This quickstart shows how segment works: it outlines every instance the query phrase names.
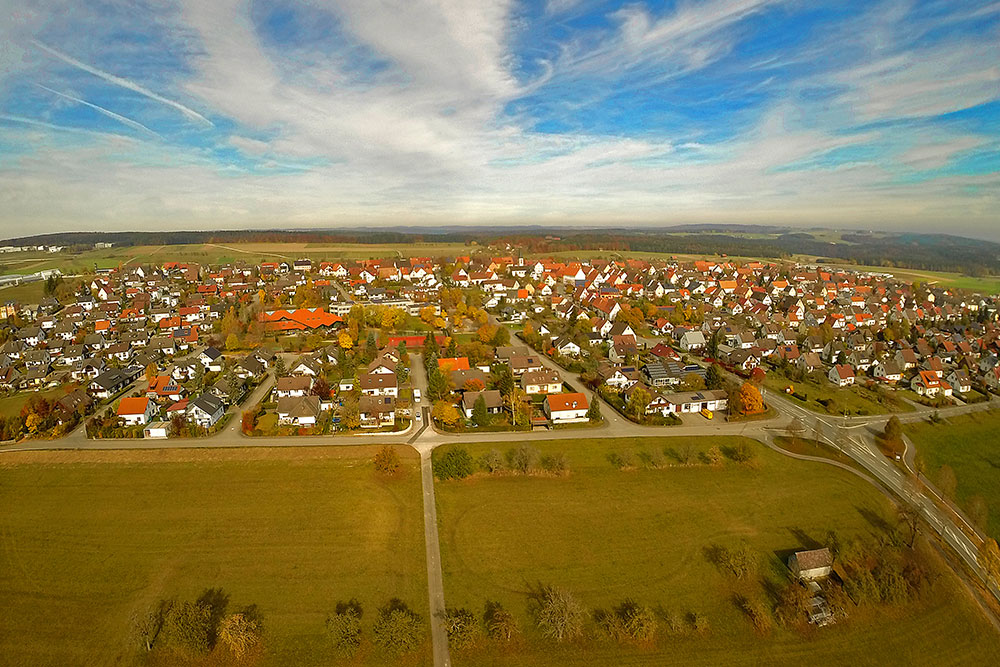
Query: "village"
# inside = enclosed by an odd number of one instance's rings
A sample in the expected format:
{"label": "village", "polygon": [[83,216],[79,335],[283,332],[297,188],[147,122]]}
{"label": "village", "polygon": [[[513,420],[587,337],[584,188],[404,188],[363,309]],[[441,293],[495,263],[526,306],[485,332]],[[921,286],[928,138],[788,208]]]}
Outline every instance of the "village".
{"label": "village", "polygon": [[[684,420],[768,416],[761,394],[776,391],[815,411],[840,416],[881,414],[983,401],[1000,388],[997,298],[893,280],[889,275],[758,261],[533,260],[508,247],[510,255],[316,262],[309,260],[207,266],[178,262],[103,270],[88,280],[51,278],[52,294],[37,304],[7,303],[0,358],[0,389],[24,408],[4,417],[4,439],[59,437],[84,426],[89,437],[198,437],[219,432],[235,415],[245,436],[404,431],[429,419],[442,430],[525,430],[601,424],[600,402],[636,424],[668,426]],[[756,390],[740,391],[736,375]]]}

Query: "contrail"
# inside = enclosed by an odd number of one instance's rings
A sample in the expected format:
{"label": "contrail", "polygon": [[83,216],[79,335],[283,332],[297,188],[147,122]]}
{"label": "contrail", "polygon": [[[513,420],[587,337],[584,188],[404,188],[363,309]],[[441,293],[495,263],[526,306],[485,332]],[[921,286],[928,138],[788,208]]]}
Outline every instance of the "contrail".
{"label": "contrail", "polygon": [[197,112],[175,101],[168,99],[149,90],[127,79],[100,70],[67,55],[37,40],[32,40],[33,44],[47,53],[67,63],[107,81],[138,93],[176,109],[188,117],[209,126],[213,126],[212,122]]}
{"label": "contrail", "polygon": [[25,117],[7,114],[0,114],[0,120],[4,120],[36,126],[61,131],[103,135],[108,133],[98,132],[84,128],[80,128],[60,125]]}
{"label": "contrail", "polygon": [[71,101],[84,105],[93,109],[132,128],[160,137],[160,135],[143,124],[87,101],[52,89],[37,83],[35,85],[53,94]]}

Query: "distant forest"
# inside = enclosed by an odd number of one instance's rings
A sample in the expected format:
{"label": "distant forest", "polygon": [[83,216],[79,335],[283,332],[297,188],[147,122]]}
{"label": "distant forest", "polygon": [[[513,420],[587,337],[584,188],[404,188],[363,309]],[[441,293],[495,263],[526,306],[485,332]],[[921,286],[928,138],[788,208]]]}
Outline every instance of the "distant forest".
{"label": "distant forest", "polygon": [[[100,242],[112,242],[119,246],[213,243],[262,243],[393,244],[423,242],[460,242],[484,245],[508,242],[538,253],[579,250],[633,251],[677,254],[738,255],[780,259],[798,254],[816,256],[835,262],[890,267],[959,272],[971,275],[1000,275],[1000,244],[948,235],[904,233],[896,234],[842,233],[838,242],[821,240],[806,232],[795,232],[782,228],[730,225],[708,226],[701,225],[658,230],[579,230],[552,228],[492,228],[487,231],[473,227],[366,229],[287,231],[283,230],[140,232],[68,232],[9,239],[6,245],[45,244],[81,247]],[[739,233],[767,236],[754,238],[740,237]]]}

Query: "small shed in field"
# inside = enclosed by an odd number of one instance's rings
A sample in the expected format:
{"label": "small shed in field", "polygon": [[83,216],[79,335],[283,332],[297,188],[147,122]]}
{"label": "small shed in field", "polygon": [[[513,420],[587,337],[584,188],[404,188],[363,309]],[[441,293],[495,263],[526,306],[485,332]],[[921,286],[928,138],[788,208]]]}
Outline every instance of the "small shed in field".
{"label": "small shed in field", "polygon": [[821,548],[812,550],[796,552],[789,557],[788,565],[794,577],[809,581],[826,577],[832,572],[833,556],[828,548]]}

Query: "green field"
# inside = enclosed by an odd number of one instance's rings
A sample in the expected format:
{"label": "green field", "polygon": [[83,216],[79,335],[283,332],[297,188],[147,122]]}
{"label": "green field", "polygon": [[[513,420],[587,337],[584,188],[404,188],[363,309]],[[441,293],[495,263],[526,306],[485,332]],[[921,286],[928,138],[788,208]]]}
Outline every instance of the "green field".
{"label": "green field", "polygon": [[954,470],[957,481],[956,500],[963,507],[967,507],[970,497],[977,495],[984,497],[989,509],[987,532],[994,537],[1000,538],[1000,435],[1000,411],[993,410],[952,417],[937,425],[926,422],[907,424],[904,428],[926,465],[926,475],[935,483],[941,466],[948,465]]}
{"label": "green field", "polygon": [[[833,529],[842,535],[875,533],[880,519],[892,515],[888,502],[876,489],[846,472],[820,464],[794,461],[753,443],[758,455],[756,468],[729,462],[719,469],[707,465],[621,471],[606,459],[611,450],[649,451],[653,446],[682,450],[688,443],[701,449],[713,444],[733,447],[737,438],[695,439],[667,438],[660,440],[592,440],[534,443],[544,452],[567,452],[572,473],[565,478],[502,476],[444,482],[436,484],[446,599],[450,607],[467,607],[481,613],[486,600],[499,601],[516,615],[524,631],[522,642],[503,651],[492,645],[453,654],[455,665],[651,665],[862,664],[866,665],[971,664],[1000,660],[1000,641],[985,619],[979,616],[953,576],[946,572],[920,599],[903,607],[854,609],[848,619],[826,629],[810,629],[805,635],[776,628],[767,638],[757,636],[732,600],[735,593],[748,587],[753,595],[763,595],[759,581],[736,583],[708,561],[704,551],[716,544],[732,548],[745,539],[761,558],[760,577],[777,583],[785,577],[784,557],[791,551],[816,545]],[[682,614],[701,612],[712,628],[704,637],[691,634],[661,637],[655,645],[625,648],[591,636],[567,645],[555,645],[534,631],[527,611],[529,590],[541,584],[561,585],[576,594],[589,610],[607,608],[628,597],[656,609]],[[469,452],[480,456],[490,445],[470,445]],[[942,566],[927,548],[923,550],[936,570]]]}
{"label": "green field", "polygon": [[[400,477],[386,480],[375,473],[370,462],[374,446],[236,450],[161,450],[129,452],[67,452],[4,454],[0,460],[0,542],[3,566],[0,570],[0,663],[14,665],[103,665],[144,663],[129,632],[129,616],[162,598],[195,599],[204,589],[221,587],[230,595],[231,607],[257,604],[264,618],[266,654],[262,665],[326,665],[332,661],[323,623],[337,601],[357,597],[364,607],[366,633],[379,606],[398,596],[427,619],[427,596],[419,470],[415,451],[401,447],[405,465]],[[403,664],[430,664],[429,631],[422,651]],[[366,650],[357,664],[383,664],[385,659]]]}
{"label": "green field", "polygon": [[27,402],[33,398],[44,398],[50,401],[57,400],[63,397],[67,392],[67,388],[63,387],[57,387],[52,389],[40,391],[24,391],[0,398],[0,417],[9,417],[19,414],[22,408]]}
{"label": "green field", "polygon": [[[789,400],[795,402],[812,411],[836,415],[867,415],[886,414],[894,412],[911,412],[916,409],[909,403],[899,398],[894,391],[887,389],[882,402],[878,402],[880,395],[873,390],[858,385],[849,387],[837,387],[826,378],[815,373],[807,375],[803,381],[791,380],[777,369],[769,369],[765,377],[764,384],[768,390],[780,393]],[[805,402],[795,396],[784,392],[789,385],[794,386],[795,393],[806,396]],[[825,406],[821,401],[828,402]]]}
{"label": "green field", "polygon": [[[880,273],[888,273],[900,280],[911,282],[919,281],[929,286],[943,287],[968,290],[989,294],[1000,294],[1000,277],[995,276],[983,277],[975,277],[953,272],[930,271],[913,269],[843,264],[834,264],[823,265],[856,271],[866,271]],[[816,258],[809,258],[803,261],[813,262]]]}
{"label": "green field", "polygon": [[311,259],[315,262],[354,259],[429,256],[433,257],[467,255],[480,248],[459,243],[365,244],[249,243],[217,244],[208,243],[149,246],[125,246],[74,253],[69,252],[13,255],[9,258],[0,258],[0,274],[27,274],[46,269],[58,268],[65,274],[91,273],[96,268],[111,268],[128,264],[158,264],[174,261],[216,265],[226,263],[241,262],[253,264],[268,261],[292,261],[296,259]]}

